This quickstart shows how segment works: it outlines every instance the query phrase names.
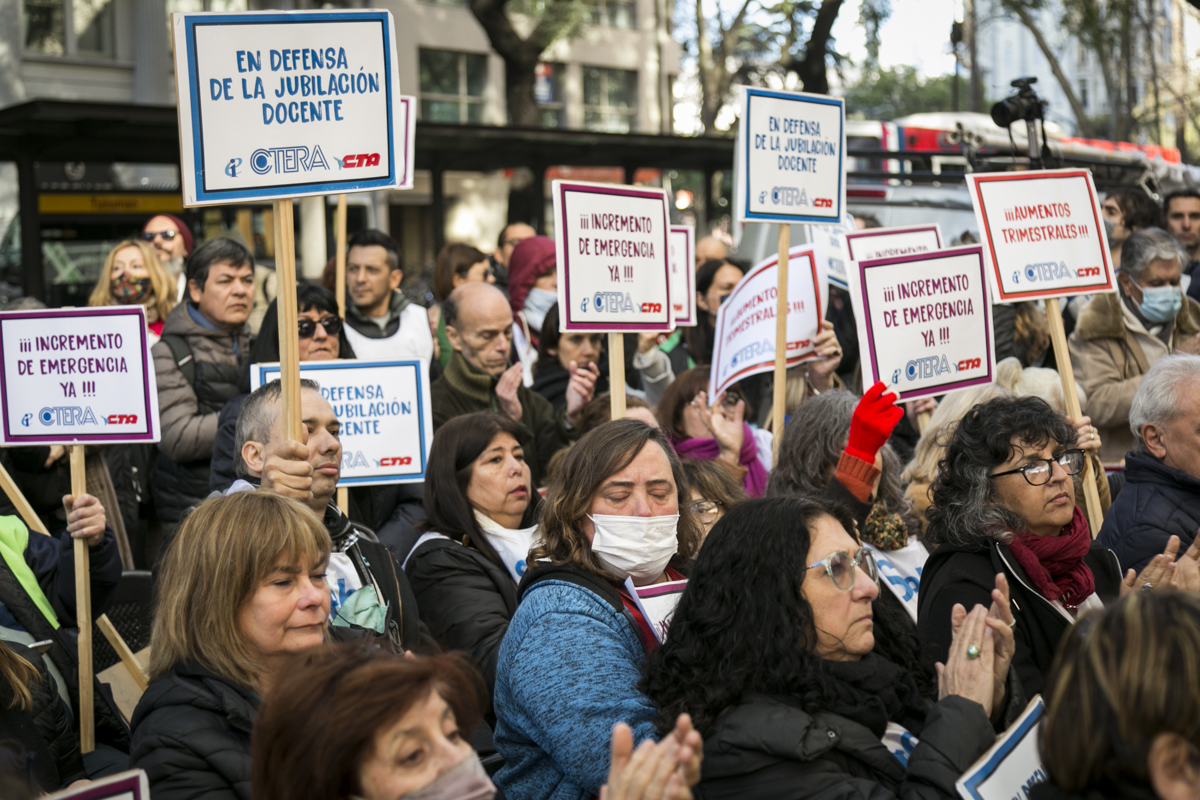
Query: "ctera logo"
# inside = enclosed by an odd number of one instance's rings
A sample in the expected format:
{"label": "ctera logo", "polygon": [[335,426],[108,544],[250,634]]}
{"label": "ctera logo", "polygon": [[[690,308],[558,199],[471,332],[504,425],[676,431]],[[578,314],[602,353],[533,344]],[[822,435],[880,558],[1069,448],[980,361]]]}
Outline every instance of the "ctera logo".
{"label": "ctera logo", "polygon": [[[602,313],[632,313],[655,314],[661,313],[663,309],[663,303],[651,302],[635,303],[628,292],[609,292],[596,292],[590,302],[594,307],[594,311]],[[584,298],[581,302],[581,310],[585,313],[589,311],[589,298]]]}
{"label": "ctera logo", "polygon": [[915,381],[954,372],[981,368],[982,364],[982,358],[967,358],[955,363],[949,362],[945,355],[924,357],[908,361],[904,368],[895,370],[892,377],[892,383],[899,383],[902,375],[910,381]]}
{"label": "ctera logo", "polygon": [[774,187],[771,191],[771,200],[774,205],[795,206],[806,206],[810,204],[805,191],[794,187]]}
{"label": "ctera logo", "polygon": [[[1020,273],[1028,282],[1067,280],[1077,278],[1076,272],[1067,266],[1065,262],[1051,262],[1027,264]],[[1018,282],[1018,273],[1014,273],[1014,282]]]}
{"label": "ctera logo", "polygon": [[326,170],[330,168],[319,145],[310,149],[305,146],[262,148],[254,151],[250,159],[250,167],[257,175],[264,175],[271,172],[284,173],[310,172],[317,168]]}
{"label": "ctera logo", "polygon": [[237,171],[243,162],[242,158],[231,158],[224,171],[226,175],[234,178],[238,177]]}

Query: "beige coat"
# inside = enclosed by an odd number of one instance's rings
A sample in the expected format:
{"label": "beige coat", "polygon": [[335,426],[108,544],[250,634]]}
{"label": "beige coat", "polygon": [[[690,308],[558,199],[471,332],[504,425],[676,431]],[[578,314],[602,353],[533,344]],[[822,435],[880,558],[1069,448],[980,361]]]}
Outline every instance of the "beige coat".
{"label": "beige coat", "polygon": [[1127,308],[1119,293],[1098,295],[1080,312],[1078,324],[1068,341],[1075,380],[1086,393],[1086,405],[1083,410],[1100,432],[1102,443],[1100,458],[1106,463],[1119,463],[1133,446],[1133,436],[1129,426],[1131,404],[1143,376],[1151,366],[1174,350],[1178,337],[1200,334],[1200,305],[1188,297],[1175,320],[1169,344],[1148,332],[1140,320]]}

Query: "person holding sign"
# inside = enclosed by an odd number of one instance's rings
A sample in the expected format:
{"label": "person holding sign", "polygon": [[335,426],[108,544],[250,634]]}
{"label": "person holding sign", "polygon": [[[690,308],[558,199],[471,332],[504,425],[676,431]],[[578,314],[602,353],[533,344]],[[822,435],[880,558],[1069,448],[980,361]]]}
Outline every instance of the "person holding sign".
{"label": "person holding sign", "polygon": [[[628,579],[641,586],[683,578],[675,569],[689,562],[699,545],[702,531],[688,507],[687,485],[678,460],[662,432],[634,419],[607,422],[581,438],[572,448],[546,497],[540,524],[541,543],[528,554],[529,569],[518,589],[518,606],[499,651],[494,699],[497,721],[494,743],[506,762],[495,780],[509,798],[584,800],[598,793],[609,769],[609,734],[618,721],[631,725],[635,742],[658,738],[651,721],[656,709],[639,688],[647,652],[658,646],[658,639],[623,583]],[[682,771],[689,786],[699,779],[699,753]],[[690,722],[677,720],[672,727],[681,744],[691,729]]]}
{"label": "person holding sign", "polygon": [[1087,395],[1087,411],[1104,442],[1100,456],[1105,463],[1118,463],[1132,446],[1133,438],[1129,428],[1129,414],[1133,398],[1145,373],[1162,358],[1176,351],[1194,352],[1198,349],[1197,336],[1200,332],[1200,304],[1184,296],[1179,286],[1187,255],[1177,241],[1163,230],[1152,228],[1132,233],[1122,246],[1122,270],[1117,274],[1119,293],[1098,295],[1080,312],[1078,324],[1068,340],[1075,378]]}
{"label": "person holding sign", "polygon": [[[709,800],[798,800],[802,798],[952,798],[957,777],[987,750],[1011,713],[1020,713],[1019,687],[1008,679],[1013,632],[1004,618],[990,618],[984,606],[954,609],[954,642],[933,682],[903,643],[910,622],[898,608],[879,604],[879,575],[873,556],[852,533],[856,525],[842,505],[808,498],[783,497],[745,502],[718,522],[696,559],[665,644],[651,654],[645,684],[659,710],[655,720],[661,732],[676,714],[689,713],[706,742],[701,796]],[[995,600],[1006,607],[1004,591],[996,589]]]}

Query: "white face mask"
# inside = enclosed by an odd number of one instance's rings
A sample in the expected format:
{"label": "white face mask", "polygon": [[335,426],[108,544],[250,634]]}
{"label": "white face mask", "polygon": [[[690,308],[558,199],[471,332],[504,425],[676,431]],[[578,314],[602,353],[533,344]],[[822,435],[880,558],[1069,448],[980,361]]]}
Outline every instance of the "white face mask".
{"label": "white face mask", "polygon": [[679,515],[648,517],[603,515],[598,514],[589,516],[595,526],[591,549],[613,573],[623,580],[629,576],[639,585],[659,577],[678,548],[677,535],[677,523]]}
{"label": "white face mask", "polygon": [[532,329],[540,332],[545,317],[550,308],[557,303],[557,292],[536,287],[532,287],[527,295],[523,305],[526,320]]}

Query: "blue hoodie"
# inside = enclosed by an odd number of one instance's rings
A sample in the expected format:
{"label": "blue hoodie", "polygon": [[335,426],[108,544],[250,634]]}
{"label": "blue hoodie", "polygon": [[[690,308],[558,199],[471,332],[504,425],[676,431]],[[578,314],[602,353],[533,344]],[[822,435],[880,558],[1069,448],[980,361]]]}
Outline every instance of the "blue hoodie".
{"label": "blue hoodie", "polygon": [[[543,567],[530,571],[535,578],[527,584],[499,651],[494,699],[497,722],[493,741],[506,763],[494,779],[507,797],[529,800],[588,800],[608,779],[612,727],[619,721],[632,727],[635,743],[658,738],[651,720],[657,709],[638,688],[647,661],[640,634],[631,617],[625,612],[615,589],[580,571],[561,567]],[[550,574],[538,579],[535,573]]]}

